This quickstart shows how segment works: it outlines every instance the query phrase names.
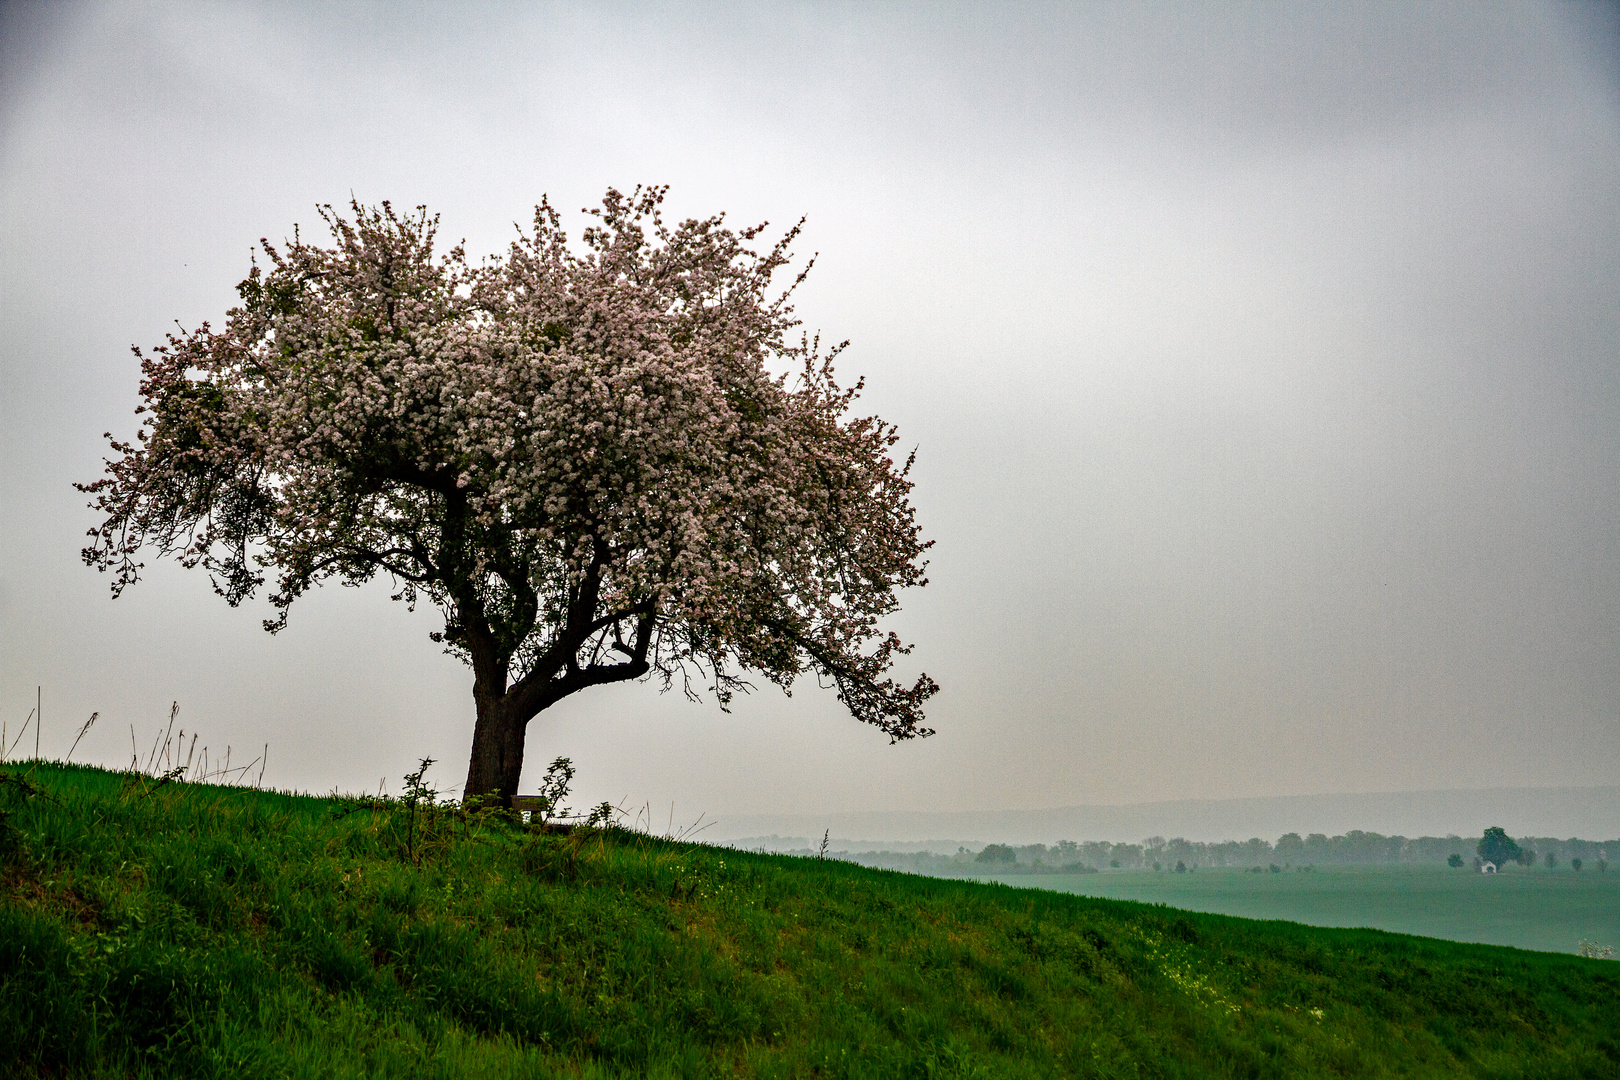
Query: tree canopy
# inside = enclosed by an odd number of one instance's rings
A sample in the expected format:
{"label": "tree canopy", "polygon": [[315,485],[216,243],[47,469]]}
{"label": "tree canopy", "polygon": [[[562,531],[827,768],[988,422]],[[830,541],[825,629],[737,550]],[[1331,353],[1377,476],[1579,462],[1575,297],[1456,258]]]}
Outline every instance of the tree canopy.
{"label": "tree canopy", "polygon": [[1006,864],[1016,863],[1016,851],[1008,845],[994,844],[987,844],[975,857],[975,862]]}
{"label": "tree canopy", "polygon": [[1477,846],[1477,852],[1480,858],[1493,863],[1499,867],[1505,866],[1509,862],[1518,861],[1521,855],[1521,847],[1507,835],[1502,827],[1490,827],[1485,830]]}
{"label": "tree canopy", "polygon": [[854,717],[898,740],[927,735],[922,705],[938,688],[925,674],[906,686],[888,674],[908,646],[878,623],[897,608],[896,590],[925,583],[922,541],[910,500],[911,457],[895,461],[896,430],[877,417],[851,414],[862,383],[842,388],[834,378],[835,349],[800,333],[789,299],[809,265],[785,288],[773,288],[799,227],[759,251],[750,246],[766,226],[732,231],[721,216],[665,223],[662,187],[609,192],[575,248],[546,202],[504,255],[471,266],[460,246],[436,254],[437,217],[352,204],[350,217],[322,207],[334,244],[261,241],[269,266],[253,265],[221,332],[205,324],[140,357],[143,425],[134,443],[114,440],[105,475],[84,486],[103,518],[83,556],[112,577],[115,596],[139,577],[146,549],[208,571],[218,593],[235,606],[268,584],[276,632],[299,597],[328,579],[356,585],[387,574],[399,602],[433,602],[445,615],[436,639],[472,666],[477,718],[467,795],[515,794],[527,721],[558,700],[591,686],[650,676],[695,696],[707,686],[725,706],[753,673],[787,689],[808,673],[833,686]]}

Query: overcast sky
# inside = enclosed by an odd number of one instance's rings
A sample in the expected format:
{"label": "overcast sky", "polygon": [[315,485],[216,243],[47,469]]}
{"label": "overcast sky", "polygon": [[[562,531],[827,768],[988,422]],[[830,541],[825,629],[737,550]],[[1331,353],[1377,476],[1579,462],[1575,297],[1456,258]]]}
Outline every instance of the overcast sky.
{"label": "overcast sky", "polygon": [[426,639],[435,619],[388,603],[386,585],[312,595],[276,638],[259,630],[264,604],[228,609],[200,573],[160,567],[117,602],[77,555],[93,517],[70,484],[99,474],[103,431],[132,435],[138,371],[128,347],[225,314],[257,240],[315,227],[319,202],[426,203],[473,254],[500,251],[543,194],[569,210],[640,182],[669,183],[675,216],[726,210],[736,222],[808,220],[801,249],[821,256],[798,306],[809,327],[853,342],[842,370],[867,376],[867,402],[918,448],[916,504],[933,548],[929,587],[906,596],[899,627],[938,682],[933,739],[894,746],[807,684],[790,701],[767,686],[728,714],[637,684],[572,697],[530,725],[528,786],[557,754],[575,759],[579,799],[668,807],[673,816],[850,809],[981,810],[1174,799],[1468,787],[1613,783],[1620,768],[1620,38],[1612,6],[1329,4],[911,5],[7,4],[0,10],[0,714],[14,733],[44,686],[44,753],[59,756],[93,709],[102,715],[75,758],[127,765],[131,724],[144,749],[174,699],[186,728],[249,757],[271,744],[265,783],[318,791],[389,786],[429,754],[442,787],[460,790],[473,722],[470,673]]}

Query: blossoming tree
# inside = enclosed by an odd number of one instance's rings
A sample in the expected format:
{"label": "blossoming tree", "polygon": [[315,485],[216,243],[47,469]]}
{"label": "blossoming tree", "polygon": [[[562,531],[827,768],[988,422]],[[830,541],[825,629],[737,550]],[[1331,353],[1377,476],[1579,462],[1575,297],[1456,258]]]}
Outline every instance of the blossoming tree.
{"label": "blossoming tree", "polygon": [[693,694],[707,685],[724,706],[752,672],[788,689],[803,674],[833,685],[853,716],[898,740],[928,735],[921,706],[938,688],[925,674],[909,687],[888,677],[894,658],[910,648],[880,626],[902,587],[923,584],[922,542],[909,499],[911,460],[894,461],[895,428],[850,412],[861,385],[839,387],[829,352],[805,337],[793,340],[792,288],[773,289],[798,228],[765,250],[750,248],[761,228],[731,231],[720,216],[670,225],[661,218],[662,188],[609,193],[575,248],[546,203],[505,255],[472,267],[460,247],[435,255],[436,218],[353,204],[350,218],[323,208],[334,246],[262,242],[269,266],[254,265],[221,333],[206,324],[141,357],[144,422],[135,442],[114,441],[105,476],[83,486],[104,518],[83,558],[112,576],[114,596],[139,577],[143,550],[207,569],[218,593],[236,606],[273,577],[271,633],[283,627],[294,600],[329,578],[356,585],[385,573],[399,602],[437,604],[445,627],[433,636],[472,667],[476,719],[465,796],[511,798],[519,782],[527,723],[553,703],[588,687],[651,676]]}

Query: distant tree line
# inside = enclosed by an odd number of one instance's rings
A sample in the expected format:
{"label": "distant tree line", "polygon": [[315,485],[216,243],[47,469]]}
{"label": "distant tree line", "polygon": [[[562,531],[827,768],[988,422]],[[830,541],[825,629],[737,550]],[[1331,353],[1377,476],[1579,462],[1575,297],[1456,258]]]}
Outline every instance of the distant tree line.
{"label": "distant tree line", "polygon": [[[1156,869],[1173,871],[1179,863],[1191,871],[1204,866],[1255,869],[1295,869],[1311,866],[1412,864],[1472,865],[1482,844],[1490,849],[1499,830],[1494,828],[1473,839],[1457,836],[1408,838],[1355,830],[1339,835],[1286,833],[1273,843],[1257,837],[1244,841],[1200,842],[1154,836],[1136,844],[1099,841],[1021,845],[989,844],[975,850],[960,846],[954,854],[925,851],[828,851],[827,856],[870,866],[941,876],[998,874],[1084,873],[1109,869]],[[1512,861],[1572,872],[1607,872],[1610,853],[1620,852],[1620,839],[1605,841],[1535,837],[1506,838],[1513,847]],[[782,846],[776,849],[789,854],[814,855],[815,849]]]}

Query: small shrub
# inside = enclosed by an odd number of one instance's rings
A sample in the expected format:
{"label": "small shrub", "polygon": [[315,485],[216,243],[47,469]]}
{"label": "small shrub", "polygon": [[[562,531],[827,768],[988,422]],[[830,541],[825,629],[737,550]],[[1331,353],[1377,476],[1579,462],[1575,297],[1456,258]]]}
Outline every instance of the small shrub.
{"label": "small shrub", "polygon": [[606,828],[615,825],[617,817],[622,816],[623,812],[608,801],[604,800],[591,810],[585,823],[587,828]]}
{"label": "small shrub", "polygon": [[570,758],[558,756],[548,767],[536,798],[536,808],[531,819],[541,825],[546,825],[571,816],[571,811],[562,805],[568,794],[575,771]]}

